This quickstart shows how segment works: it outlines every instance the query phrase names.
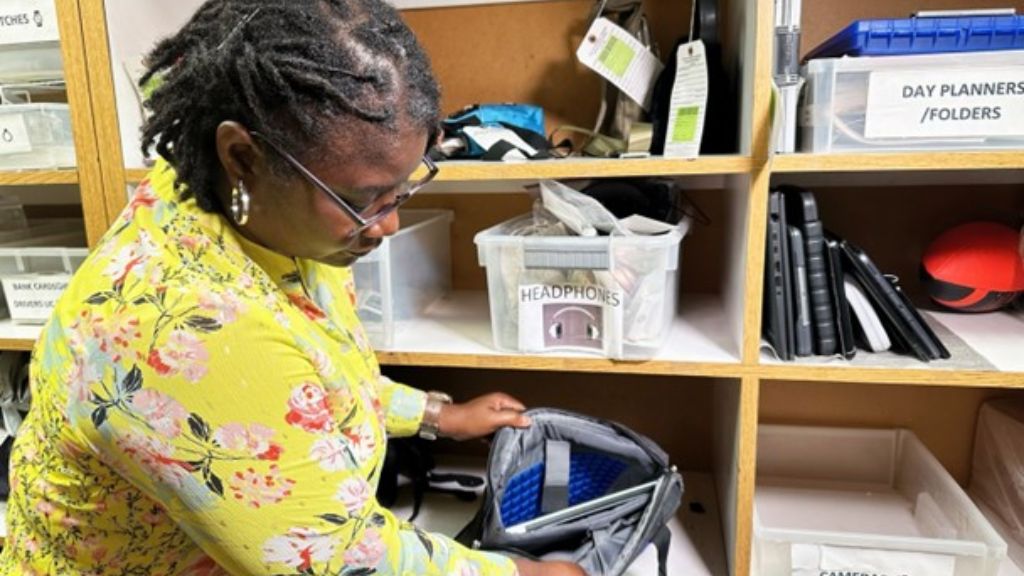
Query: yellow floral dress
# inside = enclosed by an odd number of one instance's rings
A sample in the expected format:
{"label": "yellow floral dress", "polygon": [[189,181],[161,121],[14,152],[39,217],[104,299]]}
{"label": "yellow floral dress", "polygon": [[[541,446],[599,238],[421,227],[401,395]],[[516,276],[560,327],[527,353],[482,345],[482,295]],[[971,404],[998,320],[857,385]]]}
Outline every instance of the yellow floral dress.
{"label": "yellow floral dress", "polygon": [[374,497],[388,435],[409,435],[417,431],[425,404],[424,393],[384,379],[354,311],[351,271],[285,257],[243,240],[219,215],[203,213],[193,201],[179,201],[173,189],[174,171],[161,161],[75,277],[35,347],[32,366],[33,406],[13,450],[7,543],[0,558],[0,574],[185,575],[245,574],[366,576],[371,575],[508,575],[517,572],[509,558],[464,548],[446,537],[420,531],[379,506]]}

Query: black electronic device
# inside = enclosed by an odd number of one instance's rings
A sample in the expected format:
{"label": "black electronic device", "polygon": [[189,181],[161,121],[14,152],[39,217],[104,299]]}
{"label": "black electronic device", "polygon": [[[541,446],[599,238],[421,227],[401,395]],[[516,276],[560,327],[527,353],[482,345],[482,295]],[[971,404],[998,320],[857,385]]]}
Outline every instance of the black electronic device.
{"label": "black electronic device", "polygon": [[844,255],[844,263],[864,289],[896,344],[922,361],[927,361],[951,357],[949,352],[927,324],[894,280],[883,275],[867,254],[857,246],[844,239],[841,244]]}
{"label": "black electronic device", "polygon": [[837,352],[837,330],[833,304],[829,288],[828,271],[825,259],[825,235],[814,194],[806,189],[794,186],[780,186],[786,207],[787,223],[800,229],[803,237],[805,257],[807,262],[807,282],[809,289],[814,338],[814,347],[817,355],[830,356]]}
{"label": "black electronic device", "polygon": [[810,356],[814,353],[810,298],[807,279],[808,275],[807,264],[805,254],[803,234],[796,226],[788,225],[790,260],[792,296],[792,303],[795,349],[795,355],[803,357]]}
{"label": "black electronic device", "polygon": [[837,334],[837,352],[847,359],[852,359],[856,354],[856,345],[852,320],[844,286],[844,271],[842,263],[842,252],[839,239],[826,234],[825,239],[825,257],[829,292],[834,314]]}
{"label": "black electronic device", "polygon": [[766,269],[764,283],[764,308],[763,333],[781,360],[792,360],[795,346],[791,305],[791,275],[789,261],[788,238],[785,215],[781,193],[776,191],[769,194],[768,226],[766,244]]}

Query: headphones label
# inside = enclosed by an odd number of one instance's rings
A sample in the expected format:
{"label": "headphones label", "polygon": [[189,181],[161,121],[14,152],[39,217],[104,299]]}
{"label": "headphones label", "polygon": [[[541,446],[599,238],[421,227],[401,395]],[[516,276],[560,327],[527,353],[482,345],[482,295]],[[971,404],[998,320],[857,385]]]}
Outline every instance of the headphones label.
{"label": "headphones label", "polygon": [[612,356],[622,352],[622,322],[624,303],[623,291],[596,285],[568,284],[534,284],[520,286],[518,302],[519,314],[519,348],[525,352],[540,352],[557,350],[599,352]]}

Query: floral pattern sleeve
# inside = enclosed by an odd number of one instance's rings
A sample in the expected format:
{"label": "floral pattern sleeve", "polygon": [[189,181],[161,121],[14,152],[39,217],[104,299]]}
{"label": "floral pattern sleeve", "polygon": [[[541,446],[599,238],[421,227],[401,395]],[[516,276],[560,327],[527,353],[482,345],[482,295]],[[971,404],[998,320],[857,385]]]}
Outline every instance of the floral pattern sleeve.
{"label": "floral pattern sleeve", "polygon": [[381,400],[386,409],[386,428],[389,436],[397,437],[412,436],[418,432],[425,409],[426,401],[426,393],[406,385],[395,382],[383,375],[379,379]]}
{"label": "floral pattern sleeve", "polygon": [[[467,550],[447,538],[417,530],[378,505],[374,497],[376,468],[385,448],[385,434],[371,408],[379,404],[373,387],[351,388],[321,377],[337,370],[332,366],[314,366],[290,343],[271,318],[247,313],[244,319],[211,333],[188,331],[176,339],[196,343],[189,354],[170,354],[177,340],[154,349],[177,362],[167,375],[144,362],[115,368],[89,390],[89,399],[81,406],[89,415],[81,424],[90,443],[108,459],[108,463],[160,505],[212,559],[232,574],[449,575],[514,574],[508,559]],[[141,333],[151,332],[158,318],[148,318],[137,324]],[[404,387],[392,385],[392,393],[403,394]]]}
{"label": "floral pattern sleeve", "polygon": [[201,212],[192,201],[179,201],[172,188],[174,173],[161,163],[73,279],[34,352],[32,373],[33,407],[13,452],[8,542],[0,558],[0,573],[190,575],[394,576],[402,575],[511,576],[517,571],[506,557],[467,549],[447,537],[418,530],[381,507],[374,496],[389,433],[410,435],[419,427],[425,394],[383,378],[344,288],[350,273],[288,258],[245,242],[218,216]]}

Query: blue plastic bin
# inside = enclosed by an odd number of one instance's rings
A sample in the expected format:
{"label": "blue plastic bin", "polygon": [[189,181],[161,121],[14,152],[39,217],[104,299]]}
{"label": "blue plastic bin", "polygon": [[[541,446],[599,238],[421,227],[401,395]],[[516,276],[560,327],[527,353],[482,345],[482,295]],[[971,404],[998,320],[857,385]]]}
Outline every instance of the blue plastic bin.
{"label": "blue plastic bin", "polygon": [[879,56],[1024,49],[1024,16],[1016,15],[992,15],[994,16],[922,17],[894,19],[858,20],[813,50],[805,57],[805,61],[820,58],[847,56]]}

